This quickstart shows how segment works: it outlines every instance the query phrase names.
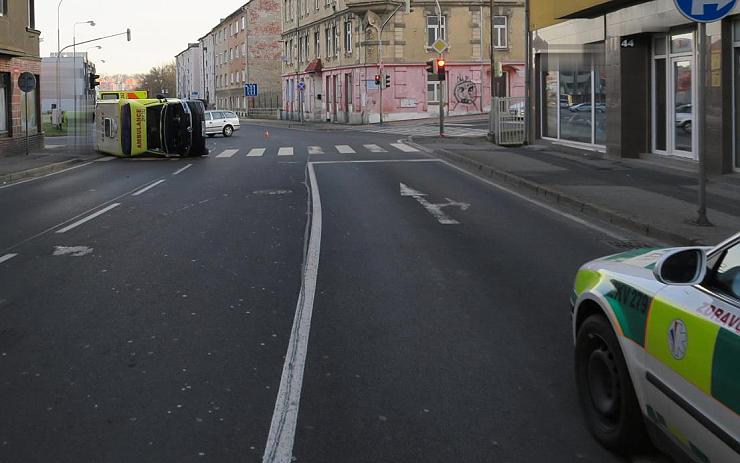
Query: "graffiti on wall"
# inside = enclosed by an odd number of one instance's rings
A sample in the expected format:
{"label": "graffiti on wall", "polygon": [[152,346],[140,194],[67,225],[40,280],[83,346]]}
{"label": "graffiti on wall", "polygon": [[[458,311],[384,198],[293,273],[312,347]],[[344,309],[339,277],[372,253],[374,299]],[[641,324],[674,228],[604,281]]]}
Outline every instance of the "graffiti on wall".
{"label": "graffiti on wall", "polygon": [[[468,106],[474,106],[472,108],[480,111],[479,100],[481,96],[479,90],[479,84],[473,82],[469,76],[461,76],[463,75],[457,77],[457,82],[454,87],[453,96],[454,100],[452,110],[456,110],[459,105]],[[470,108],[465,108],[466,110],[470,110]]]}

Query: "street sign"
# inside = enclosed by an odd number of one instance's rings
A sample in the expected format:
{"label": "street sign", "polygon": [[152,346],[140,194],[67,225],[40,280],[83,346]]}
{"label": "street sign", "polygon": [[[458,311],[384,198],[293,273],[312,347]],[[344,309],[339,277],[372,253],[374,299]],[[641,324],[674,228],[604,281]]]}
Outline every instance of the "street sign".
{"label": "street sign", "polygon": [[305,82],[301,81],[298,84],[298,88],[300,91],[304,91],[306,87]]}
{"label": "street sign", "polygon": [[676,7],[684,16],[692,21],[704,23],[716,22],[722,19],[730,13],[735,7],[737,0],[674,0]]}
{"label": "street sign", "polygon": [[441,54],[445,52],[449,47],[448,43],[444,40],[440,38],[439,38],[432,44],[431,48],[438,52],[437,53]]}
{"label": "street sign", "polygon": [[24,72],[19,75],[18,81],[18,85],[22,92],[27,93],[33,91],[36,87],[36,79],[33,73],[28,72]]}
{"label": "street sign", "polygon": [[258,96],[258,85],[255,83],[247,83],[249,84],[244,84],[244,96],[250,97],[254,97]]}

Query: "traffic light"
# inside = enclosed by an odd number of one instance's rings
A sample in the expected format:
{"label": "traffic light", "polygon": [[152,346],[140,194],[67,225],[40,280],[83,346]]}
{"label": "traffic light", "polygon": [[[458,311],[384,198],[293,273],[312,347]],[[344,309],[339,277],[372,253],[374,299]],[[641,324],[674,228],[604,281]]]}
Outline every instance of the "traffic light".
{"label": "traffic light", "polygon": [[434,74],[435,70],[435,62],[434,60],[430,60],[426,62],[426,70],[427,74]]}
{"label": "traffic light", "polygon": [[438,58],[436,61],[437,72],[438,78],[440,81],[444,81],[446,78],[445,70],[446,66],[446,61],[442,58]]}
{"label": "traffic light", "polygon": [[93,73],[89,73],[89,88],[90,90],[94,90],[96,86],[99,86],[100,84],[97,79],[101,76]]}
{"label": "traffic light", "polygon": [[377,86],[380,86],[381,80],[381,76],[378,74],[377,73],[374,77],[374,81]]}
{"label": "traffic light", "polygon": [[127,41],[131,42],[131,32],[130,28],[127,28],[126,35],[127,33]]}
{"label": "traffic light", "polygon": [[390,74],[386,73],[385,75],[385,79],[384,84],[385,84],[385,88],[389,88],[390,87],[391,79]]}

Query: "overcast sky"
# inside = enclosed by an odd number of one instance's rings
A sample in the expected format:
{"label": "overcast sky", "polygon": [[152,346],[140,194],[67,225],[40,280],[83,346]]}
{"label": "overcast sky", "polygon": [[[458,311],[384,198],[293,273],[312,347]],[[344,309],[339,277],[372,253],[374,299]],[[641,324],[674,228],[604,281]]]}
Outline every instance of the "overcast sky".
{"label": "overcast sky", "polygon": [[[60,11],[61,48],[72,43],[74,22],[93,20],[97,25],[93,27],[86,24],[76,25],[77,42],[125,31],[129,27],[132,32],[132,41],[127,43],[125,35],[79,46],[77,51],[84,51],[91,46],[100,45],[101,49],[87,49],[90,59],[96,63],[98,74],[125,73],[129,74],[149,71],[151,67],[174,60],[174,56],[185,49],[189,42],[194,42],[213,28],[218,22],[244,4],[247,0],[219,0],[215,2],[188,0],[130,0],[123,2],[112,2],[81,0],[62,0]],[[41,57],[57,51],[57,10],[58,0],[36,0],[36,28],[41,31]]]}

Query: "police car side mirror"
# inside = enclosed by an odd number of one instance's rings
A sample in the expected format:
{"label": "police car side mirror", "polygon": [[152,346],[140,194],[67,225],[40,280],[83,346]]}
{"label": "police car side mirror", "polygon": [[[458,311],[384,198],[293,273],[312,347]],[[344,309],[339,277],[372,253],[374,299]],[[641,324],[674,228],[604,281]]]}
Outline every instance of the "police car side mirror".
{"label": "police car side mirror", "polygon": [[701,283],[706,275],[707,265],[706,251],[702,248],[678,248],[664,254],[657,262],[653,270],[653,274],[659,282],[669,285],[680,286],[692,286]]}

